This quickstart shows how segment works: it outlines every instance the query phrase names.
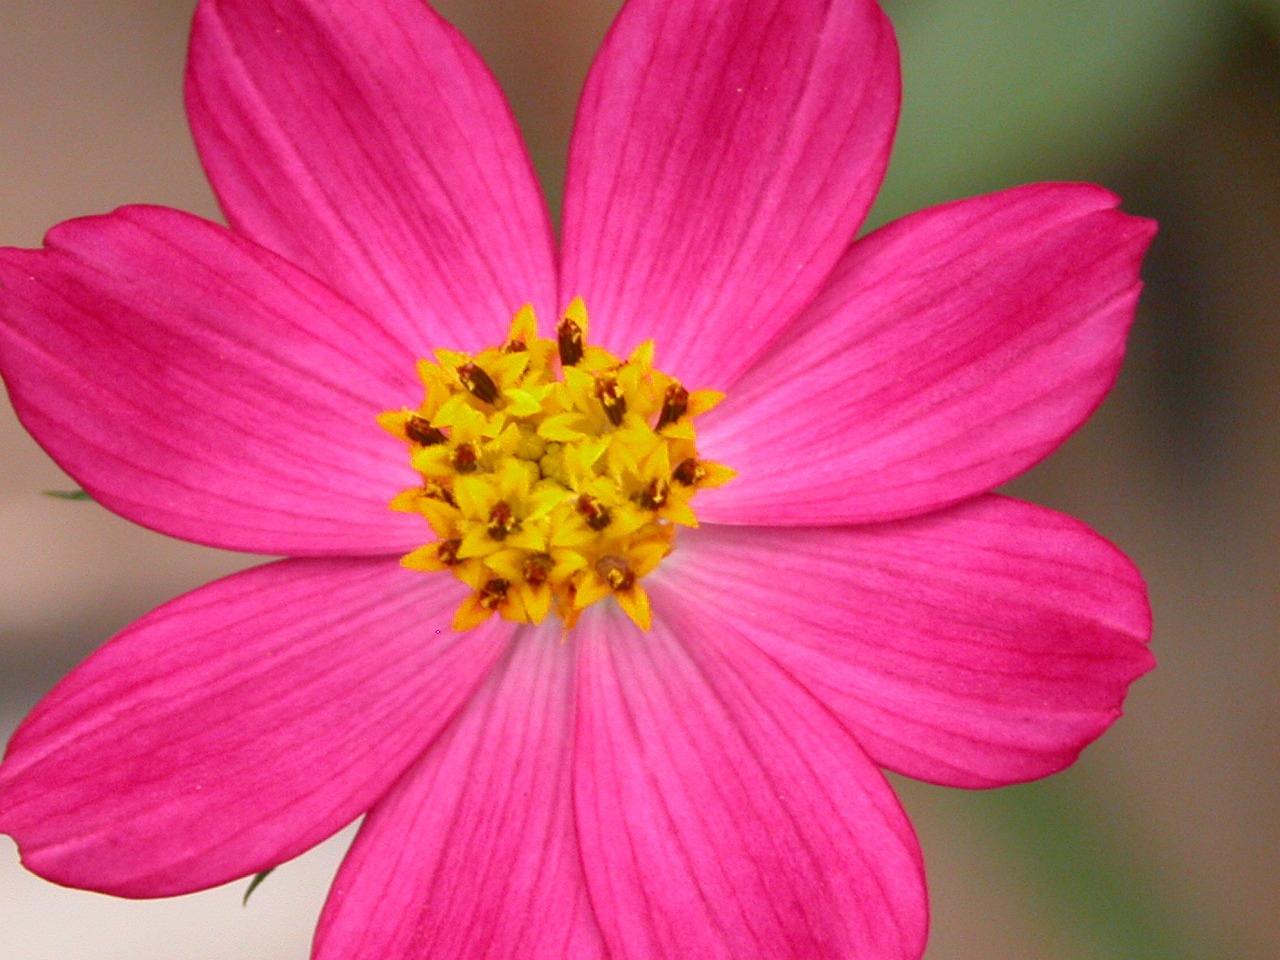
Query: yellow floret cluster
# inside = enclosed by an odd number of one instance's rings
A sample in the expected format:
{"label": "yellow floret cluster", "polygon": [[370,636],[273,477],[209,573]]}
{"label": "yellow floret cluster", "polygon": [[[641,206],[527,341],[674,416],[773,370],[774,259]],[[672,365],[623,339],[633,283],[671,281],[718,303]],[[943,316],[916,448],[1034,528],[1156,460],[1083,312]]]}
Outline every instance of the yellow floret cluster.
{"label": "yellow floret cluster", "polygon": [[540,623],[554,610],[569,628],[583,608],[610,595],[643,630],[651,625],[650,601],[640,581],[672,550],[676,527],[698,525],[690,502],[699,489],[727,483],[735,471],[698,458],[693,420],[724,398],[711,390],[687,391],[676,379],[653,368],[654,344],[646,340],[624,360],[587,343],[588,319],[583,301],[574,299],[558,326],[556,340],[538,337],[535,313],[528,305],[517,312],[505,343],[473,355],[444,350],[418,363],[426,397],[419,409],[384,412],[380,425],[409,445],[411,462],[423,482],[393,498],[392,509],[420,514],[439,538],[403,557],[405,567],[426,571],[449,570],[472,589],[454,617],[453,629],[469,629],[496,614],[515,622]]}

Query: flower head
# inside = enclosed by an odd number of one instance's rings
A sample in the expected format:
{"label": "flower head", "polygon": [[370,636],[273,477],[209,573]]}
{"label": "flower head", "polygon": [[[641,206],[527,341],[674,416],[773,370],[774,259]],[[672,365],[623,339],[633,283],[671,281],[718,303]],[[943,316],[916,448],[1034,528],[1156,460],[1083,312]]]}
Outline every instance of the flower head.
{"label": "flower head", "polygon": [[405,566],[426,571],[450,570],[472,588],[453,620],[454,629],[469,629],[497,613],[514,622],[540,624],[554,608],[568,630],[584,608],[611,595],[636,625],[648,631],[652,612],[641,581],[672,550],[676,525],[697,526],[690,502],[698,490],[724,484],[734,471],[699,458],[692,421],[724,399],[717,391],[688,391],[676,380],[652,368],[654,342],[646,340],[623,361],[587,343],[587,315],[584,303],[576,298],[557,325],[556,340],[539,338],[532,308],[519,311],[503,343],[473,356],[437,350],[438,363],[419,363],[426,398],[417,410],[388,411],[379,418],[385,428],[411,447],[411,462],[423,480],[394,498],[392,508],[424,516],[437,538],[404,558]]}
{"label": "flower head", "polygon": [[182,596],[122,631],[50,693],[16,732],[0,770],[0,821],[33,871],[66,884],[131,896],[169,896],[248,876],[289,859],[367,813],[320,920],[316,957],[914,958],[924,949],[926,902],[917,842],[879,768],[958,786],[996,786],[1062,769],[1118,716],[1128,684],[1151,667],[1146,589],[1129,560],[1078,521],[988,492],[1050,453],[1100,403],[1118,369],[1152,225],[1120,213],[1111,193],[1082,184],[1042,184],[928,209],[853,241],[885,169],[900,98],[891,26],[873,0],[627,0],[587,79],[571,149],[560,249],[513,121],[489,73],[462,38],[420,0],[200,0],[194,27],[186,96],[197,145],[230,226],[140,206],[55,227],[41,251],[0,250],[0,368],[20,418],[51,455],[104,506],[170,536],[287,557]]}

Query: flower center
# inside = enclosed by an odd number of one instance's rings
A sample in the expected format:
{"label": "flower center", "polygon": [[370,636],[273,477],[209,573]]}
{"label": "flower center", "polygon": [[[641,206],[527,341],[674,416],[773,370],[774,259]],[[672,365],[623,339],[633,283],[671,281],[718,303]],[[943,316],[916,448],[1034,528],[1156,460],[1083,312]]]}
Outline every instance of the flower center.
{"label": "flower center", "polygon": [[472,589],[454,617],[453,629],[468,630],[496,614],[515,622],[540,623],[553,609],[570,628],[586,606],[611,595],[642,630],[650,628],[650,603],[641,582],[673,549],[676,527],[698,525],[690,503],[698,490],[728,482],[735,471],[698,457],[693,419],[716,405],[724,395],[710,390],[687,391],[676,379],[652,367],[654,344],[646,340],[624,360],[587,343],[588,318],[581,298],[573,300],[559,324],[555,341],[538,337],[534,311],[527,305],[516,314],[505,342],[473,356],[441,349],[418,365],[426,397],[420,408],[380,414],[378,423],[409,446],[410,460],[423,482],[393,498],[391,509],[421,514],[438,538],[402,558],[406,567],[426,571],[449,570]]}

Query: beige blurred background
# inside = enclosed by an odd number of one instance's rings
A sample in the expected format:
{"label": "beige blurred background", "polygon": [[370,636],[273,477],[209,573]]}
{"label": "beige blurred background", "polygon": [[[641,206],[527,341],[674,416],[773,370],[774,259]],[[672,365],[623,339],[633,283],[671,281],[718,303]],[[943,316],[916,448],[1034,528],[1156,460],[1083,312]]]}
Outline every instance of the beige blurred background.
{"label": "beige blurred background", "polygon": [[[1149,287],[1122,382],[1098,416],[1058,454],[1015,485],[1014,492],[1085,518],[1135,556],[1151,581],[1160,669],[1134,687],[1126,718],[1071,771],[1041,786],[978,794],[900,783],[929,860],[935,919],[929,960],[1169,960],[1182,957],[1272,959],[1280,955],[1280,811],[1276,791],[1280,738],[1277,732],[1280,454],[1280,40],[1263,4],[1111,0],[1168,7],[1171,15],[1202,17],[1191,52],[1156,81],[1139,70],[1102,99],[1071,95],[1047,122],[1013,129],[1011,139],[1033,148],[979,158],[964,145],[1026,89],[949,82],[931,44],[956,24],[974,24],[987,58],[1016,64],[1018,44],[996,28],[1015,7],[976,0],[889,0],[902,32],[908,99],[902,137],[880,218],[950,197],[1030,179],[1097,179],[1122,193],[1129,211],[1157,217],[1164,228],[1146,269]],[[34,246],[54,222],[132,202],[159,203],[217,217],[187,134],[179,91],[191,0],[0,0],[0,245]],[[117,520],[93,504],[55,501],[40,492],[71,485],[23,432],[5,404],[0,413],[0,731],[4,736],[57,678],[114,631],[156,604],[251,560],[171,541]],[[243,884],[171,901],[134,903],[58,888],[24,873],[9,838],[0,837],[0,960],[305,959],[316,915],[345,837],[283,867],[242,907]],[[576,92],[617,0],[441,0],[436,5],[476,41],[507,89],[546,182],[558,189]],[[1108,56],[1145,63],[1171,51],[1115,36],[1097,38]],[[961,61],[957,77],[983,77],[987,60]],[[940,98],[950,95],[976,110],[970,122]]]}

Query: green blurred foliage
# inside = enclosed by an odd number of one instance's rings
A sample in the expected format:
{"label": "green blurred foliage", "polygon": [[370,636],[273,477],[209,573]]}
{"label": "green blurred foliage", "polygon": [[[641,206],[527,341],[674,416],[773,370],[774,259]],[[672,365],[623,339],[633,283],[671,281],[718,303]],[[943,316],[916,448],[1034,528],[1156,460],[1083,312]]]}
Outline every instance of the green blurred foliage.
{"label": "green blurred foliage", "polygon": [[1160,124],[1220,48],[1230,29],[1232,6],[1219,0],[945,0],[886,0],[884,5],[896,24],[903,56],[904,104],[893,161],[873,220],[876,224],[934,203],[1032,181],[1086,178],[1115,161]]}
{"label": "green blurred foliage", "polygon": [[[1108,184],[1132,169],[1132,158],[1160,141],[1189,100],[1214,81],[1230,58],[1244,18],[1268,25],[1280,38],[1280,0],[881,0],[897,29],[903,59],[904,99],[893,159],[869,228],[936,203],[1035,181],[1089,180]],[[1223,934],[1213,923],[1210,906],[1189,911],[1125,827],[1123,808],[1106,779],[1090,769],[1088,751],[1078,767],[1042,782],[965,796],[953,806],[1001,850],[1009,867],[1038,891],[1051,924],[1080,936],[1080,955],[1119,960],[1191,960],[1240,954],[1210,941]]]}
{"label": "green blurred foliage", "polygon": [[965,799],[1010,860],[1015,861],[1042,898],[1056,925],[1075,931],[1107,960],[1192,960],[1233,955],[1211,945],[1198,924],[1203,918],[1173,912],[1168,889],[1152,868],[1153,857],[1134,842],[1123,818],[1110,812],[1105,782],[1078,767],[1043,781],[974,794]]}
{"label": "green blurred foliage", "polygon": [[1264,15],[1269,18],[1273,28],[1280,33],[1280,0],[1257,0],[1257,6]]}

